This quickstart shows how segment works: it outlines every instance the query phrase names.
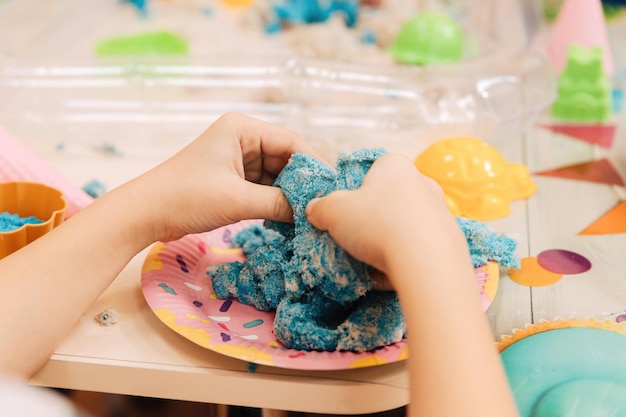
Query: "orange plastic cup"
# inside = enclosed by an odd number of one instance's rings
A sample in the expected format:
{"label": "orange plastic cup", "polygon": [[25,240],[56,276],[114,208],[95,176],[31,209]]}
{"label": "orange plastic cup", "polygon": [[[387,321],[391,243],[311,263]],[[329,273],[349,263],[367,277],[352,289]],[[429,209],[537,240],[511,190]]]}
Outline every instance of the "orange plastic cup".
{"label": "orange plastic cup", "polygon": [[45,234],[63,222],[66,208],[66,202],[61,191],[41,183],[16,181],[0,183],[0,213],[7,212],[11,214],[17,214],[19,218],[33,216],[42,221],[42,223],[34,224],[27,224],[17,229],[0,233],[0,259],[5,257]]}

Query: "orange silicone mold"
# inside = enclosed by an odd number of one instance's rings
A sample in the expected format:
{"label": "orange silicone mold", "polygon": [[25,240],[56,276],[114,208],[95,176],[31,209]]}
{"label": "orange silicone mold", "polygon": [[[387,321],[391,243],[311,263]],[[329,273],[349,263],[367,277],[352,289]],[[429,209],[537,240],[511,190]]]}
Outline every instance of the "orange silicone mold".
{"label": "orange silicone mold", "polygon": [[19,218],[33,216],[43,222],[35,224],[26,224],[17,229],[0,233],[0,259],[5,257],[40,237],[63,222],[66,208],[66,204],[61,191],[41,183],[16,181],[0,183],[0,213],[7,212],[11,214],[17,214]]}

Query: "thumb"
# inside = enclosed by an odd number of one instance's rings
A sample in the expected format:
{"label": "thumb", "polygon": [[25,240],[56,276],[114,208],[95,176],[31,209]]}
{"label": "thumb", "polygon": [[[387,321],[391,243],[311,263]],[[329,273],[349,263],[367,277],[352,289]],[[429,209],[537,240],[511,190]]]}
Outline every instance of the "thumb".
{"label": "thumb", "polygon": [[327,231],[336,220],[337,206],[337,202],[340,200],[341,196],[345,191],[335,191],[324,197],[312,199],[306,206],[306,215],[309,222],[315,227],[320,230]]}
{"label": "thumb", "polygon": [[244,194],[243,205],[240,209],[241,218],[248,219],[265,219],[275,221],[293,223],[293,212],[281,189],[277,187],[266,185],[261,185],[247,182],[243,191]]}
{"label": "thumb", "polygon": [[308,220],[312,225],[318,229],[324,231],[328,228],[323,226],[324,222],[323,214],[320,214],[320,211],[323,211],[324,201],[323,203],[322,198],[314,198],[307,204],[305,212]]}

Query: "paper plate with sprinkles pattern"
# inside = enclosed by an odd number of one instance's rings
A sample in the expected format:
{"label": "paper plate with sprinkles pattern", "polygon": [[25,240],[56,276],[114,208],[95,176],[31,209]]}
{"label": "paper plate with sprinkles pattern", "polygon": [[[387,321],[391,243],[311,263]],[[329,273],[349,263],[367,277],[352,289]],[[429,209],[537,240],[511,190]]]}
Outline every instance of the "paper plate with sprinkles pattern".
{"label": "paper plate with sprinkles pattern", "polygon": [[[147,255],[142,268],[142,290],[148,305],[162,322],[181,336],[207,349],[255,364],[305,370],[337,370],[375,366],[405,360],[408,354],[406,341],[402,341],[368,352],[359,353],[342,351],[328,352],[295,350],[284,347],[273,335],[274,312],[264,312],[234,300],[224,300],[216,298],[210,279],[206,274],[207,267],[214,264],[246,259],[240,249],[230,248],[231,237],[254,222],[245,221],[203,234],[187,236],[177,241],[155,244]],[[498,269],[492,265],[485,269],[477,269],[477,281],[482,288],[481,299],[485,309],[493,297],[497,285]]]}
{"label": "paper plate with sprinkles pattern", "polygon": [[252,363],[292,369],[335,370],[375,366],[407,359],[407,345],[403,341],[368,352],[324,352],[287,349],[274,337],[273,328],[274,313],[261,311],[233,300],[216,299],[210,279],[206,274],[207,267],[214,264],[246,259],[241,251],[230,247],[230,238],[253,222],[245,221],[203,234],[187,236],[177,241],[155,244],[147,255],[142,268],[142,290],[147,303],[159,319],[170,328],[187,339],[207,349]]}

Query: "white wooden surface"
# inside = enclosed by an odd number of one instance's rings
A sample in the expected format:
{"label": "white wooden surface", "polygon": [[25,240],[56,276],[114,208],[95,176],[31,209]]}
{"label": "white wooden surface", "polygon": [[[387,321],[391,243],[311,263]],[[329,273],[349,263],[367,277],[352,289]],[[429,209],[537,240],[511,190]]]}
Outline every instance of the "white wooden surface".
{"label": "white wooden surface", "polygon": [[[206,350],[184,339],[161,323],[147,306],[140,289],[140,270],[145,252],[135,258],[85,315],[48,363],[32,380],[35,385],[257,407],[266,409],[348,414],[377,412],[407,404],[407,375],[404,362],[357,370],[304,372],[261,366],[249,373],[247,363]],[[580,236],[576,234],[617,203],[618,195],[612,187],[606,185],[535,176],[538,192],[528,200],[513,202],[512,213],[505,218],[490,222],[493,228],[519,239],[519,257],[534,256],[546,249],[569,249],[591,259],[593,269],[583,274],[568,276],[548,287],[530,288],[514,283],[503,273],[495,300],[487,312],[496,338],[530,323],[562,317],[612,317],[626,310],[626,235]],[[133,126],[90,127],[86,125],[64,126],[13,124],[0,116],[0,121],[37,153],[80,186],[95,178],[112,187],[148,169],[173,153],[201,131],[194,128],[174,138],[170,132],[151,132],[149,128]],[[489,139],[510,162],[524,162],[531,171],[558,167],[607,155],[626,179],[626,132],[619,130],[615,146],[609,151],[531,127],[524,136],[504,129]],[[119,324],[101,328],[93,317],[106,308],[115,308],[120,314]],[[104,142],[112,143],[121,150],[120,156],[93,150]],[[413,152],[424,147],[432,137],[406,147]],[[61,142],[68,148],[60,152],[55,146]],[[615,58],[618,64],[624,60],[623,54]],[[429,137],[423,131],[420,139]]]}
{"label": "white wooden surface", "polygon": [[[254,373],[249,372],[247,363],[205,350],[174,333],[158,320],[145,303],[140,288],[140,268],[145,253],[141,253],[127,268],[85,315],[65,342],[32,382],[40,385],[117,393],[322,413],[366,413],[395,408],[407,403],[407,376],[404,363],[355,370],[307,372],[259,366]],[[534,176],[539,191],[530,199],[514,202],[511,216],[490,222],[492,228],[518,238],[518,256],[534,256],[546,249],[568,249],[587,257],[593,265],[591,270],[583,274],[566,276],[556,284],[547,287],[529,288],[511,281],[504,271],[494,303],[487,312],[496,336],[509,333],[530,323],[564,317],[599,317],[612,316],[626,309],[626,234],[578,237],[577,233],[617,203],[617,194],[611,186],[571,180]],[[583,161],[599,156],[608,156],[623,176],[626,166],[624,133],[620,131],[614,148],[609,151],[597,150],[591,145],[563,137],[538,128],[531,128],[524,137],[492,138],[508,161],[525,161],[532,171]],[[55,151],[41,146],[38,153],[71,178],[81,179],[87,166],[103,168],[96,173],[106,180],[107,175],[115,182],[125,175],[130,177],[162,159],[161,155],[139,161],[132,157],[116,158],[94,152],[91,157]],[[92,317],[106,308],[116,308],[120,315],[119,323],[110,327],[100,327]],[[114,166],[116,172],[110,172],[106,166]]]}
{"label": "white wooden surface", "polygon": [[[48,386],[94,391],[266,408],[327,413],[365,413],[395,408],[407,402],[405,365],[400,363],[374,368],[339,371],[303,372],[260,366],[253,372],[248,372],[248,363],[206,350],[186,340],[163,325],[147,306],[139,289],[139,271],[143,259],[140,255],[124,271],[101,298],[87,312],[69,337],[47,364],[33,379],[33,383]],[[121,317],[117,325],[101,328],[92,317],[106,308],[116,308]]]}
{"label": "white wooden surface", "polygon": [[[619,200],[619,190],[610,185],[540,176],[533,176],[539,188],[534,196],[516,206],[510,218],[494,222],[502,232],[513,234],[519,241],[518,253],[520,257],[536,256],[542,251],[552,249],[566,249],[580,254],[591,260],[592,268],[585,273],[565,276],[558,282],[550,286],[530,288],[515,283],[507,277],[503,278],[494,303],[488,312],[497,335],[508,334],[513,330],[541,320],[576,317],[584,318],[613,319],[619,314],[626,311],[626,234],[591,236],[579,236],[578,233],[616,205]],[[602,157],[608,157],[623,178],[626,174],[626,138],[623,129],[619,129],[615,144],[610,151],[539,128],[531,128],[524,138],[524,161],[532,172],[590,161]]]}

